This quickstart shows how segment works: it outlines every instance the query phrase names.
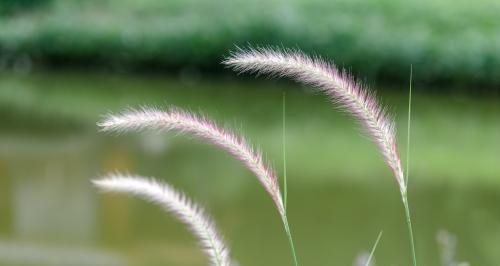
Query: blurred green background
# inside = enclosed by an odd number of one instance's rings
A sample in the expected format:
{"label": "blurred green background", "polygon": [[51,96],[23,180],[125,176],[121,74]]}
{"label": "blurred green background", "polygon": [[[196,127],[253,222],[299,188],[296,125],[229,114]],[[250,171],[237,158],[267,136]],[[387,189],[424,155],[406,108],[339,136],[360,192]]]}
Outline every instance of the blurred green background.
{"label": "blurred green background", "polygon": [[407,100],[410,64],[414,70],[410,195],[420,265],[441,265],[442,248],[435,239],[439,230],[447,230],[457,238],[457,260],[483,266],[498,265],[500,242],[500,76],[500,3],[494,0],[460,1],[274,0],[263,1],[125,0],[2,0],[0,10],[0,265],[184,265],[189,266],[208,265],[192,237],[182,224],[152,205],[123,196],[98,194],[89,181],[99,175],[116,170],[154,177],[170,182],[207,207],[232,248],[233,257],[243,265],[292,265],[286,238],[271,201],[254,177],[232,158],[213,147],[175,134],[139,134],[109,135],[98,133],[95,123],[107,113],[145,105],[161,107],[173,105],[207,115],[245,135],[264,152],[266,158],[282,176],[282,96],[286,90],[287,165],[289,181],[289,218],[301,265],[355,265],[356,257],[370,249],[380,230],[385,231],[375,254],[377,265],[411,265],[405,221],[397,185],[375,148],[348,115],[333,108],[326,98],[291,82],[236,75],[219,64],[235,45],[274,45],[296,48],[331,59],[367,83],[396,118],[402,155],[406,154]]}

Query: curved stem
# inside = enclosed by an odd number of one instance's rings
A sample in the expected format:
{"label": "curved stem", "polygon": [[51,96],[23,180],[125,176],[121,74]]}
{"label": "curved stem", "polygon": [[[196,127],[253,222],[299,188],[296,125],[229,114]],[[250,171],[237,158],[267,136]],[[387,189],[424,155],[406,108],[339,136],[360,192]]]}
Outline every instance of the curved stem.
{"label": "curved stem", "polygon": [[415,249],[415,244],[411,219],[410,209],[409,207],[407,194],[405,191],[402,195],[406,218],[410,243],[411,252],[412,256],[413,266],[417,266],[416,254]]}
{"label": "curved stem", "polygon": [[299,265],[298,262],[297,258],[293,241],[291,232],[289,226],[286,214],[282,216],[282,218],[284,225],[286,234],[287,234],[291,252],[293,257],[294,265],[297,266]]}

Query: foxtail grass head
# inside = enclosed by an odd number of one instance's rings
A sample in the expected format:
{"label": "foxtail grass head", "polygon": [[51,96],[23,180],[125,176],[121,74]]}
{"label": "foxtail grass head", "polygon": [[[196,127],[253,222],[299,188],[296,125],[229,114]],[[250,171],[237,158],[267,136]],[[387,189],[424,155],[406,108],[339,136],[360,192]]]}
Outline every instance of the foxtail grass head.
{"label": "foxtail grass head", "polygon": [[98,124],[102,131],[111,132],[120,132],[146,130],[156,130],[173,131],[186,134],[197,137],[210,143],[224,150],[243,163],[255,176],[271,197],[279,212],[283,216],[285,212],[277,176],[272,168],[265,164],[262,154],[254,149],[243,137],[239,136],[227,129],[220,127],[214,122],[204,117],[189,112],[174,108],[163,111],[152,108],[143,108],[139,110],[130,110],[114,115],[110,115]]}
{"label": "foxtail grass head", "polygon": [[394,123],[385,110],[378,102],[373,94],[355,80],[345,71],[337,69],[336,66],[318,57],[310,57],[298,51],[262,48],[256,49],[250,48],[245,50],[240,49],[230,55],[223,63],[227,66],[239,72],[249,72],[259,74],[268,74],[272,76],[283,76],[291,78],[301,83],[311,85],[318,90],[324,93],[335,103],[355,117],[378,147],[386,162],[391,169],[399,186],[401,193],[406,193],[406,187],[400,157],[398,151]]}
{"label": "foxtail grass head", "polygon": [[182,222],[189,227],[194,236],[198,239],[201,247],[210,260],[212,266],[230,266],[235,265],[230,259],[228,246],[225,243],[221,235],[218,231],[213,221],[206,215],[204,210],[193,202],[182,193],[178,191],[168,184],[158,182],[153,179],[137,176],[124,175],[116,173],[93,181],[94,185],[103,191],[130,194],[147,200],[160,206],[165,210],[171,213]]}

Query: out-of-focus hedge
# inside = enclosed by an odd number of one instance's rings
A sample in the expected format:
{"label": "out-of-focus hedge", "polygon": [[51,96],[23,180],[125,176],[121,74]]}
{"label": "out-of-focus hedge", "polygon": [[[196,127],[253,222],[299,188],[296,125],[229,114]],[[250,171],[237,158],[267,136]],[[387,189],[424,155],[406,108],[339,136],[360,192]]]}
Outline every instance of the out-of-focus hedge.
{"label": "out-of-focus hedge", "polygon": [[1,0],[0,3],[0,15],[4,16],[8,15],[12,15],[21,12],[25,11],[29,11],[35,8],[37,8],[48,4],[51,0]]}
{"label": "out-of-focus hedge", "polygon": [[219,61],[236,45],[279,45],[299,48],[305,51],[323,55],[371,80],[376,79],[385,81],[402,82],[408,80],[410,63],[414,66],[417,80],[424,82],[463,83],[496,87],[500,82],[500,1],[494,0],[467,1],[463,0],[423,0],[417,1],[373,0],[213,0],[209,1],[181,0],[84,0],[53,0],[50,9],[0,18],[0,49],[4,66],[12,65],[20,57],[52,64],[103,64],[121,67],[153,66],[158,67],[182,67],[186,66],[220,70]]}

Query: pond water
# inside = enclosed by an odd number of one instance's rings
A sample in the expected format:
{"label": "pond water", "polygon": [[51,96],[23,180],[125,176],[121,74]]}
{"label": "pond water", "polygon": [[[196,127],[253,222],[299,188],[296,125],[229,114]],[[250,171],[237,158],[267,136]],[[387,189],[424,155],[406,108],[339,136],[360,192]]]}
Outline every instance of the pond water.
{"label": "pond water", "polygon": [[[370,249],[381,229],[383,234],[375,254],[377,265],[410,265],[406,226],[397,187],[374,147],[346,115],[333,109],[321,95],[312,94],[306,89],[275,81],[191,80],[150,76],[110,75],[82,73],[37,73],[30,75],[3,74],[0,80],[0,118],[4,121],[0,133],[0,265],[208,265],[195,240],[182,224],[156,207],[135,198],[98,193],[90,184],[91,179],[115,170],[155,177],[169,182],[202,204],[209,211],[231,247],[232,255],[242,265],[292,265],[286,237],[271,201],[254,177],[235,160],[213,147],[192,139],[172,134],[142,134],[108,135],[98,133],[95,124],[106,113],[145,104],[160,106],[173,105],[204,113],[248,136],[261,149],[281,177],[282,170],[282,91],[287,91],[287,164],[289,183],[289,219],[301,265],[352,265],[358,256]],[[500,151],[499,99],[492,96],[486,99],[460,95],[432,95],[419,93],[417,88],[414,105],[412,162],[410,182],[410,196],[420,265],[441,265],[442,246],[436,240],[438,232],[445,230],[451,239],[456,238],[456,260],[484,266],[498,265],[500,242]],[[401,140],[405,140],[405,95],[392,92],[380,95],[395,114]]]}

